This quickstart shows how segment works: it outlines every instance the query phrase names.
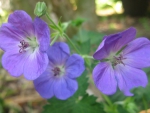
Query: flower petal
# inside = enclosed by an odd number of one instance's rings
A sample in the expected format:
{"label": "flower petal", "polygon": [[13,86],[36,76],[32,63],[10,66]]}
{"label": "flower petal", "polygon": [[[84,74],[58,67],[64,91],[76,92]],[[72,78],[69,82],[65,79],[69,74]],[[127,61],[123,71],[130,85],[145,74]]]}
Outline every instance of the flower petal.
{"label": "flower petal", "polygon": [[64,61],[65,63],[68,58],[70,53],[69,47],[66,43],[62,42],[58,42],[54,43],[51,47],[48,48],[47,52],[50,63],[51,62],[56,65],[60,65],[64,64]]}
{"label": "flower petal", "polygon": [[94,58],[95,59],[100,60],[107,57],[108,55],[109,57],[109,52],[107,52],[104,46],[105,46],[105,43],[106,39],[104,39],[101,43],[96,51],[93,56]]}
{"label": "flower petal", "polygon": [[48,48],[50,43],[50,31],[48,26],[44,21],[37,17],[36,17],[34,21],[35,34],[37,38],[38,42],[40,46],[40,50],[43,51],[47,51]]}
{"label": "flower petal", "polygon": [[22,33],[19,29],[17,29],[10,24],[8,22],[7,24],[3,24],[0,29],[0,49],[1,47],[4,51],[9,50],[11,50],[16,48],[20,48],[17,46],[20,44],[20,40],[24,37],[23,31]]}
{"label": "flower petal", "polygon": [[33,52],[35,53],[30,54],[30,55],[27,60],[24,67],[24,75],[26,79],[30,80],[34,80],[40,76],[46,69],[48,64],[48,58],[46,53],[44,53],[40,52],[38,49]]}
{"label": "flower petal", "polygon": [[134,95],[130,92],[130,89],[141,86],[143,87],[147,87],[146,86],[148,82],[147,77],[144,71],[141,70],[136,68],[131,67],[127,65],[119,64],[120,65],[116,65],[115,68],[115,74],[117,79],[118,85],[121,91],[123,91],[123,92],[126,96],[130,96]]}
{"label": "flower petal", "polygon": [[116,92],[117,84],[115,77],[113,68],[112,67],[109,63],[103,62],[101,63],[100,63],[94,68],[93,72],[93,76],[94,82],[97,88],[103,93],[109,95],[114,94]]}
{"label": "flower petal", "polygon": [[53,90],[55,79],[56,78],[52,78],[52,76],[50,75],[53,75],[49,72],[48,68],[42,75],[39,76],[41,77],[39,77],[32,82],[34,82],[34,86],[36,90],[41,96],[42,97],[46,99],[48,99],[54,96],[54,91]]}
{"label": "flower petal", "polygon": [[103,41],[100,45],[96,51],[93,56],[95,59],[100,60],[104,58],[109,57],[107,56],[111,53],[109,52],[115,52],[119,51],[119,50],[130,42],[135,38],[136,32],[135,28],[132,27],[124,31],[120,32],[119,33],[106,36],[105,36]]}
{"label": "flower petal", "polygon": [[10,23],[17,28],[23,30],[26,34],[27,32],[28,37],[29,36],[34,33],[33,24],[32,23],[32,19],[25,11],[21,10],[16,10],[18,11],[15,11],[11,14],[10,15],[8,19],[8,23]]}
{"label": "flower petal", "polygon": [[74,78],[78,77],[82,74],[85,69],[84,63],[84,59],[80,56],[77,54],[72,54],[74,55],[70,56],[65,65],[66,67],[65,66],[66,70],[66,75],[70,78]]}
{"label": "flower petal", "polygon": [[77,81],[66,77],[67,78],[60,78],[57,80],[55,80],[54,85],[54,93],[57,98],[63,100],[65,100],[70,97],[76,92],[78,88],[78,84]]}
{"label": "flower petal", "polygon": [[3,66],[12,76],[17,77],[21,75],[22,74],[23,74],[24,65],[28,57],[29,56],[25,53],[18,53],[18,51],[13,50],[11,51],[5,52],[2,58],[2,64]]}
{"label": "flower petal", "polygon": [[148,39],[144,38],[139,38],[129,43],[125,49],[123,50],[123,54],[125,55],[123,55],[126,59],[123,60],[124,64],[137,68],[144,68],[150,66],[150,41]]}

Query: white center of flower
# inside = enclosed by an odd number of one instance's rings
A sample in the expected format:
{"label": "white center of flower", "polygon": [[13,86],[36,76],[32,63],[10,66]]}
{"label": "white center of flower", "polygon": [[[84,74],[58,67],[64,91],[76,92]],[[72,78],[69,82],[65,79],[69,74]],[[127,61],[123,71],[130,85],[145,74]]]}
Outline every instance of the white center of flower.
{"label": "white center of flower", "polygon": [[56,68],[55,66],[52,70],[54,76],[60,77],[64,75],[65,74],[65,70],[63,66],[57,66]]}
{"label": "white center of flower", "polygon": [[36,39],[37,38],[32,38],[34,37],[30,38],[26,38],[25,40],[21,40],[20,42],[19,49],[20,47],[19,52],[20,53],[26,52],[26,51],[29,46],[32,50],[33,52],[37,46],[38,48],[38,43]]}

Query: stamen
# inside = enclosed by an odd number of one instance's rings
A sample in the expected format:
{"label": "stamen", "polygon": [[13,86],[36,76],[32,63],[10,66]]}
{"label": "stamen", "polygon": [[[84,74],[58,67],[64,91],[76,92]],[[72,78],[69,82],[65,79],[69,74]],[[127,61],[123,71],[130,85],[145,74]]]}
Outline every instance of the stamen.
{"label": "stamen", "polygon": [[54,76],[60,75],[60,70],[61,72],[60,68],[56,67],[55,68],[51,70],[54,72]]}
{"label": "stamen", "polygon": [[21,46],[19,44],[20,51],[19,49],[19,53],[22,53],[27,51],[25,49],[30,45],[28,43],[23,40],[21,42],[20,40]]}
{"label": "stamen", "polygon": [[125,65],[122,60],[125,59],[127,59],[123,57],[122,54],[118,57],[114,56],[114,63],[113,63],[115,67],[117,64],[123,64],[125,67]]}

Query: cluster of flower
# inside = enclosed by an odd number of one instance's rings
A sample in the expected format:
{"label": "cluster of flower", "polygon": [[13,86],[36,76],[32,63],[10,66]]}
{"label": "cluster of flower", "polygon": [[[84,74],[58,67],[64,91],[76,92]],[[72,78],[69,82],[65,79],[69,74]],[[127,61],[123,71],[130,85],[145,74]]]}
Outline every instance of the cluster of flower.
{"label": "cluster of flower", "polygon": [[[82,74],[85,69],[84,62],[83,58],[77,54],[70,55],[70,51],[68,45],[63,42],[57,42],[50,46],[50,33],[48,25],[42,20],[38,17],[35,18],[33,22],[30,16],[24,11],[18,10],[11,14],[8,19],[8,23],[1,24],[0,33],[0,48],[5,52],[2,58],[2,65],[12,76],[17,77],[21,76],[23,74],[27,80],[33,80],[34,85],[36,90],[42,97],[47,99],[55,96],[59,99],[63,100],[68,98],[76,92],[78,88],[78,84],[76,78]],[[145,87],[148,83],[146,75],[141,69],[150,66],[150,41],[145,38],[139,38],[134,40],[137,31],[133,28],[128,29],[119,33],[107,36],[105,36],[103,40],[93,56],[95,60],[96,59],[102,61],[93,69],[93,78],[96,85],[99,90],[105,94],[111,95],[115,93],[118,85],[121,91],[123,91],[125,95],[129,96],[133,95],[129,90],[135,87],[141,86]]]}
{"label": "cluster of flower", "polygon": [[75,79],[81,75],[85,69],[84,62],[83,58],[77,54],[74,54],[70,56],[70,52],[69,48],[67,44],[62,42],[58,42],[50,46],[50,33],[48,25],[43,21],[39,18],[37,16],[33,22],[31,18],[26,12],[22,11],[15,11],[14,13],[10,15],[8,19],[8,23],[5,23],[1,26],[0,31],[0,48],[5,52],[3,56],[2,57],[2,64],[5,69],[14,77],[18,77],[23,74],[27,80],[33,80],[35,88],[38,92],[43,98],[50,98],[55,95],[57,98],[62,99],[66,99],[73,95],[76,91],[78,89],[78,85]]}

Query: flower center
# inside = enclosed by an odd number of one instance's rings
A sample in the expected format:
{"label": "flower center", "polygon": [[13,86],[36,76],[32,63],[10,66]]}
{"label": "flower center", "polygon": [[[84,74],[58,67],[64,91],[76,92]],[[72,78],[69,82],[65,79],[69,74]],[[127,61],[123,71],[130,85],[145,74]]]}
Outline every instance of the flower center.
{"label": "flower center", "polygon": [[34,48],[38,47],[38,45],[37,41],[35,37],[31,37],[33,38],[28,38],[28,41],[29,45],[33,48],[31,49],[36,49]]}
{"label": "flower center", "polygon": [[34,51],[36,48],[37,46],[38,48],[38,43],[35,37],[30,37],[32,38],[28,37],[27,36],[26,40],[24,40],[20,41],[21,46],[20,44],[19,46],[20,50],[19,48],[19,53],[27,52],[26,51],[27,49],[26,48],[30,47],[30,50]]}
{"label": "flower center", "polygon": [[122,64],[125,65],[122,60],[125,59],[127,59],[123,57],[121,53],[119,56],[113,56],[112,65],[115,66],[118,64]]}
{"label": "flower center", "polygon": [[19,49],[19,53],[26,52],[25,48],[26,49],[29,45],[28,43],[23,40],[21,41],[20,42],[21,45],[19,45],[20,51]]}
{"label": "flower center", "polygon": [[55,67],[52,71],[54,72],[54,76],[55,76],[59,75],[61,70],[59,69],[61,68]]}
{"label": "flower center", "polygon": [[52,69],[54,77],[55,76],[59,76],[59,77],[64,75],[64,68],[61,66],[57,67],[55,67]]}

